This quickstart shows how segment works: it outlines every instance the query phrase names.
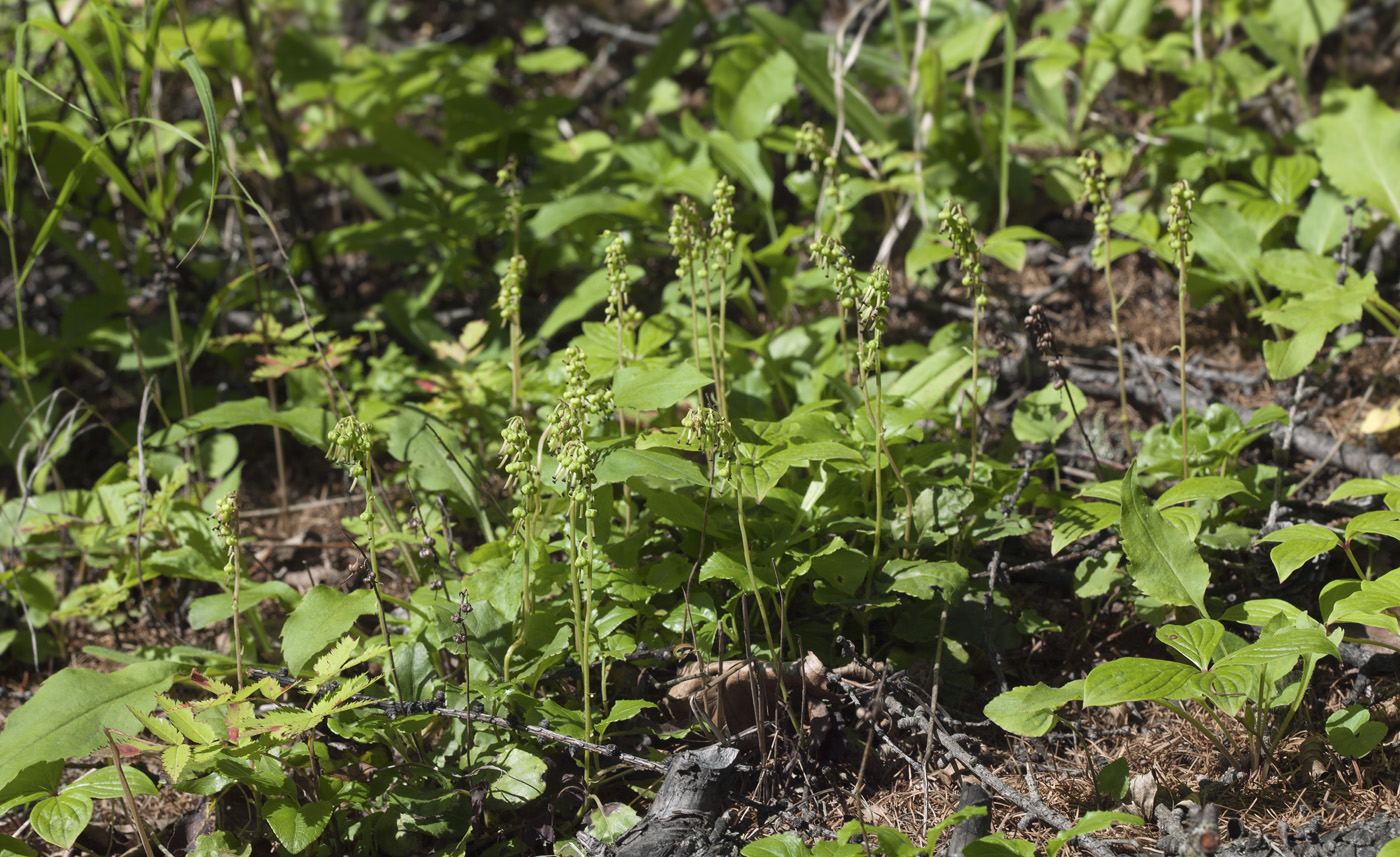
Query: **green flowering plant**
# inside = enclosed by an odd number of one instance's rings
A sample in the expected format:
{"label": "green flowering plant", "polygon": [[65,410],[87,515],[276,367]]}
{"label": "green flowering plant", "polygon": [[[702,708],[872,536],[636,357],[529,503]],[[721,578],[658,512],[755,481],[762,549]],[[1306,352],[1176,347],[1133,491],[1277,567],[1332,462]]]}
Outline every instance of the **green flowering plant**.
{"label": "green flowering plant", "polygon": [[374,594],[379,621],[384,634],[396,697],[402,702],[402,692],[393,655],[390,633],[380,588],[378,554],[376,540],[375,496],[372,477],[372,444],[369,425],[353,416],[348,416],[341,419],[328,433],[328,460],[345,468],[352,481],[351,491],[356,483],[362,484],[365,498],[365,507],[358,517],[365,527],[370,568],[369,580]]}
{"label": "green flowering plant", "polygon": [[962,284],[973,298],[974,307],[972,336],[971,413],[969,469],[968,477],[970,486],[975,478],[978,449],[979,414],[978,391],[980,328],[980,318],[988,303],[981,253],[974,231],[961,206],[949,200],[939,214],[940,230],[949,241],[963,273]]}

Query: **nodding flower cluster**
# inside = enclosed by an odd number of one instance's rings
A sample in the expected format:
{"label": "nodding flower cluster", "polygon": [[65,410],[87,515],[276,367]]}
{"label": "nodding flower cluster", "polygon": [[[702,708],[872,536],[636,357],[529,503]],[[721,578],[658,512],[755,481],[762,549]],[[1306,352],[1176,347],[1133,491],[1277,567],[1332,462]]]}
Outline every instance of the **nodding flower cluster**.
{"label": "nodding flower cluster", "polygon": [[211,517],[215,520],[214,530],[215,542],[226,547],[227,557],[224,572],[231,577],[237,573],[238,534],[240,525],[239,511],[237,505],[236,492],[230,492],[217,501],[215,512]]}
{"label": "nodding flower cluster", "polygon": [[630,286],[626,272],[626,241],[620,233],[610,231],[603,234],[612,236],[605,252],[605,261],[609,286],[605,322],[610,323],[616,320],[625,328],[637,328],[642,322],[644,317],[641,311],[630,303]]}
{"label": "nodding flower cluster", "polygon": [[1042,357],[1052,372],[1054,389],[1058,390],[1063,388],[1065,383],[1062,360],[1058,354],[1053,331],[1046,318],[1043,306],[1034,303],[1028,310],[1024,322],[1032,344],[1035,349]]}
{"label": "nodding flower cluster", "polygon": [[1185,180],[1181,180],[1172,187],[1169,208],[1168,245],[1182,265],[1190,260],[1192,235],[1192,222],[1191,211],[1196,195]]}
{"label": "nodding flower cluster", "polygon": [[1093,212],[1095,233],[1105,237],[1109,227],[1109,219],[1111,207],[1107,192],[1107,183],[1097,155],[1093,150],[1086,149],[1076,160],[1084,188],[1080,198],[1090,205]]}
{"label": "nodding flower cluster", "polygon": [[558,405],[550,412],[546,434],[546,441],[550,452],[556,454],[572,440],[582,440],[584,426],[594,418],[608,415],[616,411],[611,390],[607,388],[590,391],[591,378],[587,366],[587,358],[580,348],[572,345],[566,352],[565,366],[566,386]]}
{"label": "nodding flower cluster", "polygon": [[984,270],[974,231],[961,206],[949,200],[939,215],[940,230],[950,241],[963,273],[962,283],[974,297],[977,309],[984,309],[988,302],[985,292]]}
{"label": "nodding flower cluster", "polygon": [[698,444],[699,448],[707,454],[713,456],[715,474],[721,478],[727,478],[731,472],[731,466],[738,454],[737,442],[730,424],[713,409],[706,407],[694,408],[686,414],[682,421],[684,429],[683,442],[687,444]]}
{"label": "nodding flower cluster", "polygon": [[339,421],[327,434],[329,445],[326,457],[333,463],[347,467],[352,480],[363,480],[366,497],[366,507],[359,519],[370,525],[374,519],[371,482],[367,477],[371,446],[369,425],[355,417],[347,416]]}

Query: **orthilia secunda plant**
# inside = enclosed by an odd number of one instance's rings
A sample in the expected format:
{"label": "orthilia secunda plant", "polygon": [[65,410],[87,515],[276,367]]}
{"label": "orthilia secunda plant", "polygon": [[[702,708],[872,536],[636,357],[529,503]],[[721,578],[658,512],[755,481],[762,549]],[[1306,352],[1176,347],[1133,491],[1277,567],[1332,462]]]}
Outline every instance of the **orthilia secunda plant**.
{"label": "orthilia secunda plant", "polygon": [[[626,270],[626,243],[622,234],[610,231],[604,233],[604,237],[612,236],[605,253],[606,274],[609,285],[605,323],[615,324],[616,329],[617,369],[623,369],[630,350],[624,347],[624,329],[634,330],[641,325],[643,318],[641,311],[631,304],[629,279]],[[623,509],[625,533],[631,535],[631,513],[630,488],[624,483],[622,488],[624,499]],[[620,438],[627,438],[626,422],[622,413],[619,409],[616,414]]]}
{"label": "orthilia secunda plant", "polygon": [[[880,358],[884,334],[888,324],[888,305],[891,289],[890,270],[876,262],[854,301],[857,310],[858,356],[860,387],[866,408],[876,439],[876,459],[874,473],[876,508],[874,545],[872,551],[872,564],[878,560],[882,530],[883,489],[882,484],[883,458],[904,490],[907,508],[905,540],[910,542],[912,535],[913,495],[895,463],[885,442],[883,426],[883,394]],[[873,373],[875,396],[870,396],[870,377]],[[867,576],[867,594],[873,580],[873,572]]]}
{"label": "orthilia secunda plant", "polygon": [[847,375],[852,374],[853,368],[846,333],[848,313],[854,310],[859,293],[853,261],[839,239],[830,234],[817,236],[810,248],[810,252],[825,273],[832,278],[837,297],[839,321],[838,332],[842,348]]}
{"label": "orthilia secunda plant", "polygon": [[[702,259],[701,240],[703,225],[697,206],[689,197],[681,197],[673,208],[672,217],[668,232],[668,241],[671,247],[671,254],[676,260],[676,278],[688,284],[691,300],[692,340],[693,357],[696,370],[701,371],[699,343],[699,304],[696,267]],[[715,359],[713,347],[711,347],[712,365]]]}
{"label": "orthilia secunda plant", "polygon": [[504,659],[503,678],[509,680],[512,657],[527,636],[533,608],[531,587],[532,569],[532,548],[541,507],[540,499],[542,480],[539,468],[529,454],[531,450],[530,437],[523,417],[512,417],[503,430],[499,461],[506,475],[505,490],[518,488],[519,500],[511,511],[513,525],[507,544],[512,553],[523,553],[523,582],[521,612],[521,626]]}
{"label": "orthilia secunda plant", "polygon": [[363,486],[366,506],[359,516],[365,526],[370,564],[370,581],[381,626],[385,639],[396,698],[402,702],[402,695],[393,654],[389,627],[385,613],[379,581],[374,505],[375,498],[371,473],[372,463],[371,459],[372,445],[369,425],[350,415],[340,420],[327,434],[329,445],[326,457],[334,464],[345,467],[352,481],[351,491],[357,481]]}
{"label": "orthilia secunda plant", "polygon": [[1086,149],[1077,159],[1082,185],[1081,200],[1088,204],[1092,213],[1095,235],[1103,250],[1103,273],[1110,303],[1110,329],[1114,337],[1120,394],[1120,419],[1123,425],[1125,445],[1131,453],[1131,440],[1128,434],[1128,416],[1124,358],[1118,314],[1119,307],[1111,276],[1111,202],[1108,197],[1107,182],[1096,153]]}
{"label": "orthilia secunda plant", "polygon": [[939,214],[940,230],[950,242],[963,274],[962,284],[973,298],[974,308],[973,316],[972,347],[971,413],[969,485],[973,483],[977,459],[979,418],[978,392],[980,328],[980,318],[988,303],[983,275],[984,271],[976,238],[968,219],[959,205],[949,200]]}
{"label": "orthilia secunda plant", "polygon": [[1184,178],[1173,186],[1169,205],[1168,244],[1178,271],[1179,370],[1182,430],[1182,449],[1183,479],[1189,478],[1189,422],[1186,398],[1186,309],[1189,298],[1187,287],[1187,276],[1192,254],[1192,227],[1191,208],[1196,195]]}
{"label": "orthilia secunda plant", "polygon": [[[560,484],[560,491],[568,501],[567,518],[568,549],[574,619],[574,641],[579,663],[582,668],[582,694],[585,740],[593,741],[593,724],[591,704],[591,637],[593,552],[595,541],[594,523],[597,512],[594,503],[594,454],[581,438],[572,438],[558,452],[558,470],[554,480]],[[585,777],[590,770],[585,755]],[[606,681],[602,688],[606,696]]]}
{"label": "orthilia secunda plant", "polygon": [[222,543],[226,549],[227,560],[224,571],[232,589],[233,646],[235,655],[238,689],[242,689],[244,672],[242,660],[240,602],[241,560],[238,544],[240,528],[240,518],[237,503],[236,492],[230,492],[216,502],[213,531],[216,543]]}
{"label": "orthilia secunda plant", "polygon": [[550,413],[537,456],[536,466],[542,470],[543,449],[547,447],[552,454],[556,454],[573,440],[582,440],[584,428],[596,418],[609,416],[616,410],[611,390],[605,387],[591,391],[591,377],[584,352],[576,346],[570,346],[565,353],[565,365],[566,385],[557,405]]}
{"label": "orthilia secunda plant", "polygon": [[508,324],[512,362],[512,412],[519,411],[521,365],[520,354],[521,329],[520,318],[521,285],[526,274],[527,264],[520,252],[520,236],[523,208],[517,176],[516,160],[512,157],[505,166],[498,171],[496,185],[507,192],[505,215],[512,232],[512,255],[508,262],[506,271],[501,280],[500,289],[495,305],[503,320]]}
{"label": "orthilia secunda plant", "polygon": [[[703,279],[706,299],[706,318],[711,344],[712,366],[716,391],[716,398],[721,416],[728,418],[727,401],[727,383],[723,370],[727,321],[727,272],[736,247],[736,234],[733,227],[735,188],[726,176],[721,176],[716,185],[709,232],[705,245],[706,271]],[[717,330],[712,315],[711,285],[714,280],[718,280],[719,296],[719,319]]]}
{"label": "orthilia secunda plant", "polygon": [[842,192],[850,176],[838,172],[839,163],[834,151],[828,144],[822,131],[814,123],[806,122],[799,128],[795,140],[795,152],[809,159],[813,176],[821,176],[821,187],[814,212],[815,228],[819,235],[822,231],[823,208],[829,204],[832,221],[829,233],[841,235],[843,218],[847,212]]}
{"label": "orthilia secunda plant", "polygon": [[[682,421],[684,430],[682,439],[685,444],[695,444],[705,455],[712,483],[717,476],[722,485],[733,486],[745,565],[753,595],[758,607],[769,652],[776,662],[779,653],[775,646],[765,601],[754,571],[743,498],[742,482],[741,451],[731,425],[723,415],[708,407],[700,407],[689,410]],[[719,493],[725,493],[722,486]]]}

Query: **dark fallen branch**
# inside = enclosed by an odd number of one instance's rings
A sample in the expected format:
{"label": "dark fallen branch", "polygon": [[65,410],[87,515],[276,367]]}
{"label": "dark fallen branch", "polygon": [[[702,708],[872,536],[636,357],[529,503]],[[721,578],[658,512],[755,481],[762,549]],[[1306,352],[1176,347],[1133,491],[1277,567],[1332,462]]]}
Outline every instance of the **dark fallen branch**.
{"label": "dark fallen branch", "polygon": [[[1400,475],[1400,462],[1385,453],[1372,453],[1355,444],[1342,443],[1331,461],[1338,468],[1358,476],[1373,478],[1389,475]],[[1179,409],[1179,400],[1173,395],[1179,392],[1169,383],[1159,382],[1154,386],[1141,379],[1129,378],[1127,396],[1137,407],[1164,410],[1166,417],[1173,418]],[[1109,399],[1117,399],[1117,377],[1113,371],[1080,366],[1070,366],[1069,379],[1087,395]],[[1337,443],[1335,438],[1305,426],[1295,426],[1293,430],[1293,446],[1300,455],[1319,460],[1323,460]],[[1202,411],[1211,403],[1201,396],[1188,391],[1187,406]],[[1226,402],[1246,424],[1256,411]]]}
{"label": "dark fallen branch", "polygon": [[[989,788],[1024,811],[1060,831],[1068,830],[1073,824],[1069,819],[1043,802],[1029,797],[1012,787],[983,765],[951,735],[940,728],[935,728],[936,737],[949,756],[960,762]],[[1105,843],[1091,836],[1082,835],[1072,838],[1070,842],[1088,851],[1097,857],[1115,857],[1115,852]]]}

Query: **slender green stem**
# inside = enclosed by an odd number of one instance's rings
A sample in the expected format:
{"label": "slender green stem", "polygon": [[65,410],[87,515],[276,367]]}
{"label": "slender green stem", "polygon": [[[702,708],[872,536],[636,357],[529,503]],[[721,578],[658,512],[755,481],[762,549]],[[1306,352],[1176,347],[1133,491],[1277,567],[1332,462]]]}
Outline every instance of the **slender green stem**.
{"label": "slender green stem", "polygon": [[233,645],[234,649],[236,669],[236,683],[239,690],[243,689],[243,682],[244,670],[242,657],[240,600],[242,571],[241,566],[241,557],[236,545],[231,550],[234,567],[232,606]]}
{"label": "slender green stem", "polygon": [[1126,381],[1125,364],[1121,331],[1119,323],[1119,304],[1113,284],[1111,273],[1111,231],[1106,218],[1100,236],[1104,252],[1103,263],[1103,270],[1105,285],[1110,301],[1110,326],[1115,344],[1115,354],[1118,373],[1120,397],[1120,408],[1119,417],[1122,424],[1125,447],[1131,456],[1132,442],[1129,432],[1129,419],[1126,395]]}
{"label": "slender green stem", "polygon": [[779,661],[779,651],[776,647],[763,596],[753,568],[751,550],[744,507],[740,463],[736,460],[732,466],[732,483],[734,490],[737,516],[740,529],[745,566],[759,611],[769,652],[776,669]]}
{"label": "slender green stem", "polygon": [[1182,430],[1182,451],[1183,479],[1189,478],[1189,419],[1190,413],[1187,406],[1186,371],[1187,338],[1186,329],[1186,307],[1189,296],[1187,291],[1185,262],[1179,268],[1178,318],[1179,330],[1179,377]]}
{"label": "slender green stem", "polygon": [[975,482],[975,471],[977,462],[978,446],[979,413],[978,388],[980,359],[979,354],[981,308],[978,304],[974,295],[974,308],[972,326],[972,342],[971,405],[970,450],[968,484],[972,486]]}
{"label": "slender green stem", "polygon": [[[591,668],[588,626],[589,617],[581,579],[583,572],[575,563],[581,555],[577,526],[577,503],[571,500],[568,511],[569,551],[571,575],[570,574],[574,617],[574,641],[582,676],[582,706],[584,721],[584,740],[592,742],[593,737],[593,724],[591,702]],[[587,753],[584,757],[585,783],[589,779],[591,767]],[[591,580],[589,590],[589,600],[591,600]],[[591,555],[591,544],[588,551]]]}
{"label": "slender green stem", "polygon": [[1242,769],[1233,755],[1217,735],[1208,728],[1197,718],[1186,711],[1183,707],[1165,699],[1156,700],[1165,707],[1173,711],[1193,725],[1198,731],[1220,750],[1232,766],[1238,770]]}

